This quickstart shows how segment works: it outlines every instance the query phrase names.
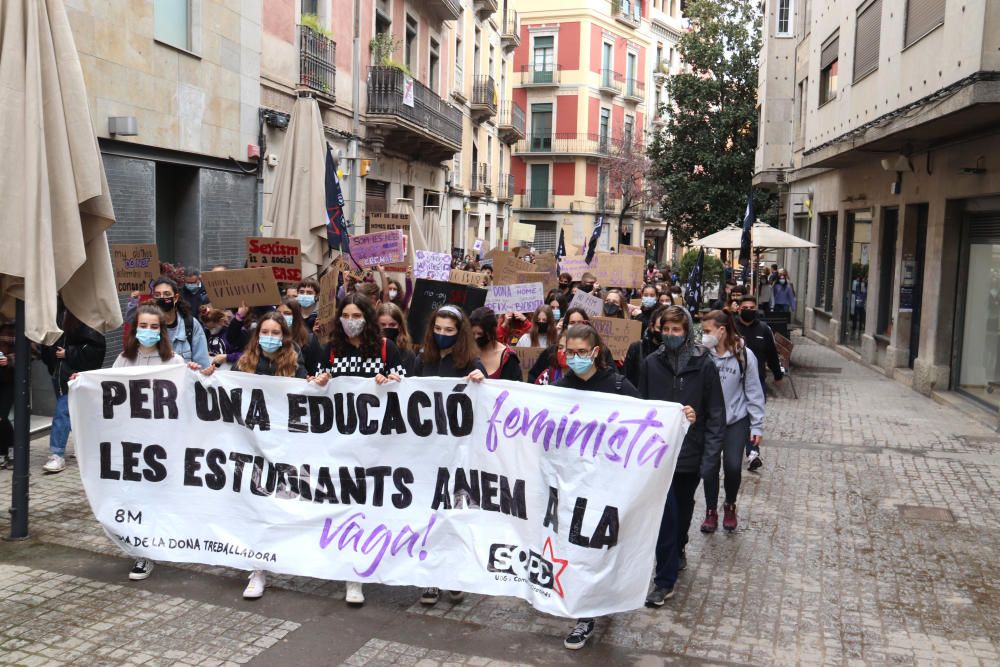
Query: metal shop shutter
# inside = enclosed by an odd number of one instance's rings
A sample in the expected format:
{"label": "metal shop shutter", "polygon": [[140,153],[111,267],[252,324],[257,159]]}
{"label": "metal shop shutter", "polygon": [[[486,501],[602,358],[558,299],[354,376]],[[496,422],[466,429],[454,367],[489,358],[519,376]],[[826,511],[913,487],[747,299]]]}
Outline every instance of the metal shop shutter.
{"label": "metal shop shutter", "polygon": [[908,46],[915,42],[936,27],[944,23],[946,0],[908,0],[907,7],[905,30],[904,46]]}
{"label": "metal shop shutter", "polygon": [[882,6],[882,0],[874,0],[858,12],[856,24],[853,76],[855,81],[874,70],[878,67]]}

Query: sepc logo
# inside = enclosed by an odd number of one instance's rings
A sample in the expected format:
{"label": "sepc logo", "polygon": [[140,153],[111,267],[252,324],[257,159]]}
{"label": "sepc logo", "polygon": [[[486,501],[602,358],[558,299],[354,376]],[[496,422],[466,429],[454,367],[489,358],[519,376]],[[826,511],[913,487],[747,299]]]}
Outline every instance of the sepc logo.
{"label": "sepc logo", "polygon": [[503,544],[491,544],[487,569],[491,572],[511,575],[526,580],[536,586],[554,591],[564,598],[564,591],[559,578],[568,566],[568,560],[557,558],[554,553],[551,538],[547,538],[541,553],[515,545]]}

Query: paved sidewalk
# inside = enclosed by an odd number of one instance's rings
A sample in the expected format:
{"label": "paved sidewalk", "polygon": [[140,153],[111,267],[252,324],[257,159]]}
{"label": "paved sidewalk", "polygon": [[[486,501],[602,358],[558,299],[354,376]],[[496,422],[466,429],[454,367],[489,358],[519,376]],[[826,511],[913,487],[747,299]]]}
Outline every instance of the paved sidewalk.
{"label": "paved sidewalk", "polygon": [[[794,354],[799,400],[780,398],[769,401],[761,474],[745,474],[739,503],[740,527],[735,535],[691,533],[688,570],[681,575],[677,597],[660,610],[643,609],[600,620],[591,644],[576,653],[561,648],[571,622],[540,614],[514,599],[467,596],[462,603],[420,607],[415,588],[366,586],[369,604],[357,611],[344,607],[342,583],[276,576],[265,598],[250,603],[240,598],[245,574],[223,568],[160,565],[146,582],[127,581],[128,562],[108,540],[91,516],[73,459],[62,475],[42,476],[46,439],[32,443],[32,541],[0,545],[0,664],[173,665],[253,664],[444,665],[578,664],[611,665],[709,664],[738,665],[1000,665],[1000,434],[801,337]],[[0,495],[10,498],[10,471],[0,471]],[[0,517],[0,533],[8,533],[8,516]]]}

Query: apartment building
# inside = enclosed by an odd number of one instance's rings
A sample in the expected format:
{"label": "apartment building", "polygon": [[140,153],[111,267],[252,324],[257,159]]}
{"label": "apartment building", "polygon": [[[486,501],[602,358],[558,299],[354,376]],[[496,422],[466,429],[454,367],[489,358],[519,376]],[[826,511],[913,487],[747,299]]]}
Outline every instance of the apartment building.
{"label": "apartment building", "polygon": [[67,11],[86,83],[92,122],[100,144],[117,221],[107,234],[112,243],[158,243],[161,260],[200,268],[220,263],[238,267],[245,260],[242,243],[232,242],[254,232],[257,213],[256,182],[247,159],[248,144],[256,144],[259,97],[261,4],[212,0],[125,2],[67,0]]}
{"label": "apartment building", "polygon": [[524,0],[513,0],[520,19],[520,40],[513,57],[513,73],[509,80],[510,100],[525,110],[527,135],[513,144],[514,224],[510,242],[530,244],[540,250],[554,250],[561,227],[571,231],[566,243],[580,243],[588,237],[598,215],[608,223],[598,244],[601,250],[642,243],[641,210],[630,210],[619,225],[620,200],[609,181],[613,159],[628,151],[642,151],[649,116],[648,97],[650,93],[650,6],[641,0],[589,0],[585,1],[553,0],[542,8]]}
{"label": "apartment building", "polygon": [[817,249],[784,254],[783,261],[798,289],[800,316],[808,336],[844,351],[925,393],[941,392],[964,398],[995,416],[1000,405],[1000,156],[1000,4],[986,0],[867,0],[861,4],[811,0],[767,0],[759,85],[761,116],[755,183],[779,191],[783,224],[788,230],[819,245]]}
{"label": "apartment building", "polygon": [[[500,102],[512,47],[501,34],[506,18],[494,0],[360,0],[354,5],[336,5],[330,0],[277,0],[264,3],[261,93],[267,152],[280,155],[284,125],[297,95],[312,95],[321,106],[327,138],[338,156],[353,233],[364,233],[367,214],[378,211],[407,213],[437,250],[470,249],[479,238],[487,249],[503,243],[509,218],[508,153],[503,143],[502,118],[516,125],[513,110]],[[360,47],[356,55],[352,50],[355,6],[359,17]],[[269,193],[275,170],[268,167],[265,190]],[[517,118],[523,133],[523,115]]]}

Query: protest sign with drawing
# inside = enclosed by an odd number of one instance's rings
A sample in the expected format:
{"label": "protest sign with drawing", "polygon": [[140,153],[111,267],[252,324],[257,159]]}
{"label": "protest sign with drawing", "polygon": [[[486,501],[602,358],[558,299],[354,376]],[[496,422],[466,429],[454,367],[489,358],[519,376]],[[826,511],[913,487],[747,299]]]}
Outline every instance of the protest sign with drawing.
{"label": "protest sign with drawing", "polygon": [[415,265],[413,271],[413,278],[425,278],[433,280],[448,281],[451,268],[452,257],[447,253],[441,253],[424,250],[414,249],[414,256]]}
{"label": "protest sign with drawing", "polygon": [[624,360],[630,344],[640,339],[641,335],[641,322],[637,320],[596,316],[591,318],[591,323],[601,336],[606,346],[612,353],[615,360],[620,361]]}
{"label": "protest sign with drawing", "polygon": [[403,261],[406,255],[405,236],[402,231],[397,229],[356,236],[350,238],[351,257],[357,265],[363,268],[373,268],[379,265],[386,265]]}
{"label": "protest sign with drawing", "polygon": [[160,265],[157,244],[111,244],[111,249],[115,280],[118,293],[145,292],[149,290],[150,282],[156,279],[160,274]]}
{"label": "protest sign with drawing", "polygon": [[595,317],[601,315],[603,311],[603,300],[596,296],[578,289],[575,294],[570,304],[570,308],[581,308],[591,317]]}
{"label": "protest sign with drawing", "polygon": [[247,268],[252,268],[268,266],[272,268],[275,279],[280,283],[297,283],[301,281],[301,240],[294,238],[247,237]]}
{"label": "protest sign with drawing", "polygon": [[492,309],[495,313],[515,312],[530,313],[540,306],[544,304],[544,293],[542,284],[538,282],[506,285],[494,285],[490,287],[486,300],[485,306]]}
{"label": "protest sign with drawing", "polygon": [[253,268],[202,273],[202,283],[210,302],[214,308],[238,308],[243,303],[250,307],[259,306],[275,306],[282,301],[272,269],[266,267]]}
{"label": "protest sign with drawing", "polygon": [[414,378],[380,387],[370,378],[339,377],[322,387],[299,379],[220,371],[207,378],[181,364],[92,371],[80,374],[69,388],[69,409],[76,439],[80,475],[92,512],[114,545],[130,556],[163,562],[194,563],[329,580],[444,588],[488,595],[520,597],[543,612],[571,618],[599,616],[643,607],[663,508],[687,425],[680,404],[498,380],[468,385],[449,378]]}

